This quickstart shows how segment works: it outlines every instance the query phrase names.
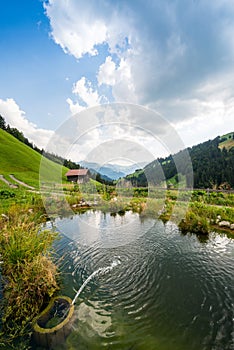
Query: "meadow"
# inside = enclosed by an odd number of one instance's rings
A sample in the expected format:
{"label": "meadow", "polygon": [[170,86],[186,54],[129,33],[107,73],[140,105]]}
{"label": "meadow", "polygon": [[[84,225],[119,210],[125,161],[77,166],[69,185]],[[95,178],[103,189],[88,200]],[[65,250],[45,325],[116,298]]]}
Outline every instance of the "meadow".
{"label": "meadow", "polygon": [[[188,191],[184,190],[165,190],[154,188],[137,188],[129,189],[103,185],[91,179],[88,183],[82,185],[66,183],[45,186],[44,193],[37,190],[32,191],[20,185],[16,188],[11,188],[1,181],[0,192],[0,226],[1,230],[0,243],[1,274],[4,287],[4,297],[1,301],[2,311],[2,328],[0,345],[7,344],[13,348],[19,346],[19,340],[24,344],[29,344],[31,330],[30,325],[33,319],[59,289],[59,267],[54,263],[52,244],[59,236],[54,232],[41,230],[41,224],[52,217],[68,215],[67,208],[73,213],[91,209],[100,210],[104,212],[109,212],[113,215],[124,215],[126,211],[133,211],[144,217],[149,217],[161,220],[165,223],[170,220],[177,223],[182,234],[190,233],[205,237],[213,230],[222,230],[227,233],[229,237],[233,237],[234,230],[229,227],[220,227],[218,222],[227,221],[234,224],[234,194],[230,192],[216,192],[201,190]],[[29,183],[37,186],[36,177],[34,182]]]}

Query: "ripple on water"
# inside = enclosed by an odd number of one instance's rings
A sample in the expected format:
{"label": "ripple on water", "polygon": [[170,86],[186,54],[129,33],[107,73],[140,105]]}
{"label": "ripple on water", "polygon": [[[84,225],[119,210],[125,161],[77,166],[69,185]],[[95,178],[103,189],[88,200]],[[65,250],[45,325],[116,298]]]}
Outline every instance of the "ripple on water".
{"label": "ripple on water", "polygon": [[[127,236],[124,245],[109,247],[101,241],[107,239],[109,245],[108,227],[114,218],[106,214],[105,234],[99,232],[98,239],[91,240],[89,245],[84,239],[86,232],[76,233],[76,240],[72,241],[71,237],[66,236],[57,245],[57,251],[60,256],[64,255],[63,269],[69,273],[65,277],[63,292],[73,298],[75,293],[73,288],[78,289],[89,275],[99,268],[110,266],[114,259],[119,259],[120,263],[113,268],[109,273],[95,276],[89,283],[79,297],[75,309],[77,320],[67,342],[72,346],[78,346],[82,349],[131,349],[194,350],[230,350],[233,346],[233,323],[234,277],[233,272],[234,242],[224,235],[212,234],[206,243],[202,243],[193,235],[184,236],[179,233],[177,227],[170,223],[163,225],[160,221],[149,222],[148,229],[143,236],[137,235],[134,241],[129,242]],[[134,215],[134,225],[126,225],[127,216],[124,221],[124,236],[133,235],[128,229],[142,229],[142,221],[137,222]],[[87,220],[89,224],[99,222],[99,229],[101,232],[103,219],[100,214],[89,213]],[[72,220],[68,220],[57,225],[62,230]],[[147,228],[147,219],[143,227]],[[86,220],[85,215],[81,220]]]}

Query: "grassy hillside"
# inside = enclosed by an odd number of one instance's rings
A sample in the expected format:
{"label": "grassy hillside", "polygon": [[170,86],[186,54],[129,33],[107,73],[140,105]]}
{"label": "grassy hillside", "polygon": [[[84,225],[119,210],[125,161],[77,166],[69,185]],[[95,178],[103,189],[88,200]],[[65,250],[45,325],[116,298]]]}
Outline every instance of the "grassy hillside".
{"label": "grassy hillside", "polygon": [[[15,177],[31,186],[38,187],[39,183],[39,175],[40,167],[42,156],[38,153],[18,140],[14,137],[5,131],[0,128],[0,174],[5,176],[4,177],[8,180],[13,183],[15,182],[9,177],[9,174],[14,174]],[[67,170],[64,166],[61,170],[61,166],[43,157],[43,161],[44,169],[46,166],[46,172],[44,172],[44,177],[46,177],[47,181],[53,181],[53,179],[60,176],[62,169],[63,179]],[[0,187],[5,186],[0,180]]]}
{"label": "grassy hillside", "polygon": [[220,147],[220,149],[227,148],[225,149],[230,150],[233,146],[234,148],[234,132],[232,132],[227,134],[220,137],[219,149]]}
{"label": "grassy hillside", "polygon": [[[194,186],[194,188],[221,188],[225,189],[234,188],[234,133],[232,132],[220,137],[218,136],[214,139],[202,143],[164,158],[160,158],[143,167],[145,168],[125,177],[135,186],[147,186],[148,183],[159,185],[166,179],[167,183],[176,188],[179,179],[180,181],[180,186]],[[190,155],[191,165],[186,162],[187,156],[188,153]]]}

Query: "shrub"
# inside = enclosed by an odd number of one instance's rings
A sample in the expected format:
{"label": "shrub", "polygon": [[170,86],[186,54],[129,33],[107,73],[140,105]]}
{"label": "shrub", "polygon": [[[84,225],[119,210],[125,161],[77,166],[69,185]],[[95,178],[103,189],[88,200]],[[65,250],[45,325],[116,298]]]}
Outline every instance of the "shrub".
{"label": "shrub", "polygon": [[40,310],[44,302],[51,297],[58,288],[57,281],[57,269],[53,262],[49,251],[55,238],[57,237],[57,233],[46,230],[40,230],[39,224],[34,222],[33,217],[24,213],[21,216],[18,211],[18,216],[10,210],[8,220],[0,222],[1,233],[0,240],[0,252],[2,263],[1,270],[4,288],[4,296],[2,325],[4,342],[9,343],[13,342],[15,338],[19,337],[29,332],[30,322]]}
{"label": "shrub", "polygon": [[209,232],[209,224],[208,220],[204,217],[199,216],[194,213],[193,211],[189,210],[186,214],[185,218],[181,220],[180,224],[179,222],[179,227],[182,233],[186,233],[189,232],[197,234],[202,234],[207,235]]}
{"label": "shrub", "polygon": [[15,193],[11,191],[7,190],[1,190],[0,193],[0,198],[6,199],[9,198],[13,198],[15,197]]}

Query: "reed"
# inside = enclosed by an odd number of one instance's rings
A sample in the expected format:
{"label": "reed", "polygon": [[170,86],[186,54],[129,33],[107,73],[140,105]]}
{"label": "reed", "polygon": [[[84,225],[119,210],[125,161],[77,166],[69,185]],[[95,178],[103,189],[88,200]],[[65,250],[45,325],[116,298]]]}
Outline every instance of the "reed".
{"label": "reed", "polygon": [[4,296],[2,304],[3,312],[1,338],[4,340],[2,344],[13,344],[16,339],[30,333],[30,323],[35,316],[40,310],[45,302],[49,300],[58,288],[57,280],[58,274],[57,268],[53,262],[51,249],[53,241],[57,238],[57,233],[40,229],[39,219],[33,213],[21,208],[14,207],[9,210],[8,217],[2,218],[0,222],[0,227],[1,231],[0,240],[1,271],[4,289]]}

